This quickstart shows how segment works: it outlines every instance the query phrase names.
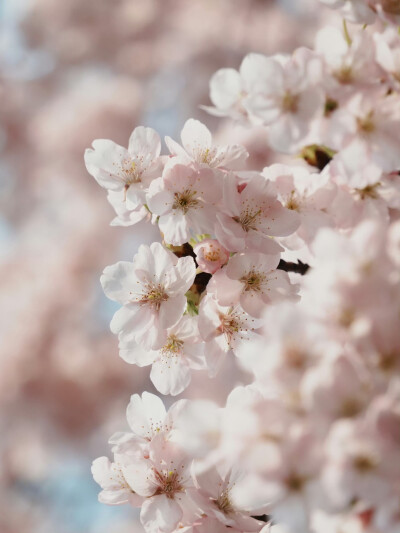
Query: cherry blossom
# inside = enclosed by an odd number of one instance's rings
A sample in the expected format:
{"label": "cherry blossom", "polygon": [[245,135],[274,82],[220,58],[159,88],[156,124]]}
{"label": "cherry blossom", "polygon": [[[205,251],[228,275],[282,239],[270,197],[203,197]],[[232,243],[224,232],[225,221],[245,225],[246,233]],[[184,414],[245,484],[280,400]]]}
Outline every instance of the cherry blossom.
{"label": "cherry blossom", "polygon": [[398,4],[397,0],[320,0],[321,2],[334,9],[338,9],[343,16],[348,20],[352,22],[359,23],[370,24],[374,22],[376,16],[378,16],[386,22],[398,24],[400,17],[400,7]]}
{"label": "cherry blossom", "polygon": [[369,24],[374,22],[375,16],[373,9],[371,7],[371,3],[366,0],[321,0],[319,1],[334,9],[339,9],[340,13],[348,20],[352,22],[364,23]]}
{"label": "cherry blossom", "polygon": [[252,514],[257,515],[262,515],[267,505],[258,506],[258,502],[254,500],[252,508],[242,509],[240,499],[235,500],[235,495],[244,476],[243,472],[231,470],[222,476],[215,467],[206,471],[195,474],[195,483],[199,490],[193,496],[200,507],[207,516],[212,516],[225,525],[235,529],[248,532],[253,531],[259,531],[263,523],[251,517]]}
{"label": "cherry blossom", "polygon": [[125,469],[127,465],[124,456],[116,456],[113,463],[106,457],[101,457],[92,462],[92,474],[96,482],[103,488],[99,495],[99,502],[111,505],[118,505],[128,503],[136,507],[140,507],[144,499],[136,494],[130,486],[125,477]]}
{"label": "cherry blossom", "polygon": [[193,250],[196,255],[196,261],[202,271],[213,274],[225,264],[227,263],[229,257],[229,253],[216,239],[204,239],[193,247]]}
{"label": "cherry blossom", "polygon": [[151,441],[153,438],[161,433],[167,435],[172,427],[172,409],[167,413],[162,400],[158,397],[145,391],[140,398],[139,394],[132,395],[127,410],[127,421],[132,431],[136,438],[142,441]]}
{"label": "cherry blossom", "polygon": [[354,142],[360,142],[364,145],[370,160],[384,171],[390,172],[396,170],[400,166],[399,149],[399,103],[397,95],[385,95],[380,91],[372,93],[357,93],[349,100],[344,108],[333,114],[329,131],[330,139],[330,146],[335,149],[342,149]]}
{"label": "cherry blossom", "polygon": [[166,445],[161,439],[155,439],[152,443],[149,458],[133,461],[127,468],[126,475],[134,491],[144,499],[141,509],[140,516],[141,522],[147,533],[158,533],[159,531],[172,532],[183,517],[183,509],[187,495],[187,491],[193,484],[189,470],[190,464],[184,454],[173,444]]}
{"label": "cherry blossom", "polygon": [[147,392],[143,392],[141,396],[137,394],[132,395],[126,411],[126,416],[130,431],[115,432],[110,438],[108,443],[112,445],[111,450],[119,460],[129,463],[134,459],[148,458],[150,446],[154,439],[163,439],[165,442],[170,441],[174,431],[176,422],[185,404],[182,400],[178,401],[171,405],[168,411],[159,397]]}
{"label": "cherry blossom", "polygon": [[224,306],[233,305],[239,303],[244,310],[253,317],[260,318],[266,304],[272,303],[284,299],[296,298],[296,286],[291,284],[287,273],[277,270],[280,259],[280,255],[266,255],[255,253],[238,254],[231,258],[227,266],[214,275],[208,286],[208,293],[214,294],[219,303]]}
{"label": "cherry blossom", "polygon": [[205,357],[211,375],[215,375],[218,371],[223,361],[224,355],[231,350],[235,351],[242,341],[248,340],[254,337],[255,331],[260,324],[257,320],[248,315],[239,305],[231,306],[222,306],[214,299],[212,295],[208,295],[202,300],[199,312],[199,328],[200,334],[205,343]]}
{"label": "cherry blossom", "polygon": [[232,68],[224,68],[217,71],[212,77],[210,81],[210,98],[214,106],[203,106],[203,109],[214,115],[221,117],[228,116],[237,120],[244,119],[247,113],[243,105],[243,101],[247,94],[246,85],[240,72]]}
{"label": "cherry blossom", "polygon": [[157,390],[163,394],[177,395],[187,388],[191,379],[191,369],[201,369],[205,367],[203,352],[204,347],[199,336],[196,318],[187,316],[183,316],[173,327],[168,329],[165,344],[158,350],[144,350],[130,339],[122,338],[120,345],[120,355],[125,361],[141,366],[152,365],[150,378]]}
{"label": "cherry blossom", "polygon": [[181,133],[181,137],[183,148],[169,137],[166,137],[166,143],[172,155],[177,156],[184,161],[196,163],[199,167],[220,168],[235,170],[243,168],[248,153],[244,147],[236,145],[230,146],[213,146],[211,133],[206,126],[197,120],[189,119],[185,124]]}
{"label": "cherry blossom", "polygon": [[139,206],[135,209],[131,210],[127,208],[126,201],[122,199],[119,191],[114,191],[110,190],[107,195],[107,199],[115,211],[117,216],[109,223],[113,226],[128,226],[133,225],[145,219],[146,218],[150,218],[150,214],[148,210],[144,205]]}
{"label": "cherry blossom", "polygon": [[300,223],[297,214],[283,207],[276,197],[274,189],[270,182],[261,176],[257,175],[246,184],[243,190],[239,192],[237,184],[233,176],[227,177],[224,182],[223,197],[223,209],[221,213],[217,213],[217,221],[215,227],[215,233],[219,242],[229,251],[242,252],[246,250],[264,253],[276,253],[282,250],[281,246],[270,237],[285,236],[293,233]]}
{"label": "cherry blossom", "polygon": [[[307,168],[275,164],[263,170],[263,175],[273,182],[279,199],[285,207],[297,213],[300,220],[300,225],[296,231],[296,235],[305,243],[311,242],[320,228],[334,225],[333,217],[330,212],[330,207],[337,193],[337,189],[328,171],[318,173],[310,173]],[[289,247],[295,246],[292,235],[283,242]]]}
{"label": "cherry blossom", "polygon": [[220,187],[216,178],[212,171],[205,169],[198,171],[184,165],[178,164],[165,169],[163,177],[153,181],[149,188],[147,196],[147,203],[152,213],[159,216],[158,224],[167,242],[174,245],[180,245],[190,240],[192,236],[198,233],[206,233],[212,230],[217,211],[213,205],[218,199]]}
{"label": "cherry blossom", "polygon": [[312,119],[323,111],[324,96],[318,84],[322,76],[322,62],[316,54],[304,48],[300,48],[294,52],[292,57],[277,56],[267,57],[257,54],[251,54],[244,59],[241,68],[241,72],[248,82],[249,93],[245,101],[245,105],[251,115],[268,126],[267,130],[269,143],[274,149],[286,152],[293,152],[301,141],[306,138]]}
{"label": "cherry blossom", "polygon": [[138,126],[130,136],[128,149],[121,147],[112,141],[101,139],[93,142],[93,149],[87,149],[85,153],[85,161],[88,172],[95,178],[99,185],[108,190],[118,192],[121,200],[125,201],[128,209],[135,209],[145,204],[144,188],[148,186],[152,180],[160,175],[161,168],[160,159],[161,144],[160,137],[154,129]]}
{"label": "cherry blossom", "polygon": [[332,99],[338,100],[338,97],[344,97],[348,94],[354,91],[356,86],[360,84],[365,86],[374,84],[378,84],[382,75],[382,70],[374,59],[376,56],[376,46],[372,35],[367,32],[360,30],[352,36],[351,44],[348,42],[343,32],[334,27],[325,27],[317,33],[315,47],[316,51],[323,55],[325,63],[332,78],[326,83],[328,93]]}
{"label": "cherry blossom", "polygon": [[114,432],[109,441],[114,459],[100,457],[93,462],[93,476],[102,489],[98,498],[105,503],[140,506],[140,520],[147,533],[311,533],[398,533],[400,526],[399,504],[400,336],[400,165],[399,34],[383,24],[396,24],[400,17],[398,3],[391,0],[320,0],[351,22],[365,24],[378,23],[372,28],[327,26],[317,33],[315,49],[298,48],[291,54],[248,53],[238,68],[222,68],[210,78],[210,98],[214,107],[202,106],[216,117],[227,117],[260,135],[272,150],[260,157],[253,141],[235,144],[233,127],[214,136],[202,122],[189,118],[181,129],[181,145],[166,136],[170,156],[160,156],[160,139],[152,129],[139,127],[133,133],[128,151],[109,141],[96,141],[85,157],[88,170],[105,189],[117,215],[111,224],[129,226],[143,220],[159,229],[161,242],[141,246],[131,262],[123,261],[106,268],[100,281],[107,296],[121,305],[111,322],[111,330],[118,335],[120,355],[126,363],[151,367],[150,380],[161,394],[176,396],[187,389],[187,397],[172,404],[168,411],[160,398],[147,392],[132,395],[127,411],[128,431]]}
{"label": "cherry blossom", "polygon": [[398,468],[395,467],[396,463],[395,455],[384,453],[377,441],[362,421],[355,421],[343,420],[336,423],[333,427],[327,441],[328,456],[331,460],[326,467],[323,473],[323,481],[330,496],[331,501],[336,505],[345,508],[355,499],[360,499],[373,506],[385,501],[390,495],[393,482],[398,476]]}
{"label": "cherry blossom", "polygon": [[111,323],[112,331],[123,336],[132,335],[134,340],[148,349],[161,348],[167,339],[166,328],[173,326],[180,318],[185,310],[186,304],[185,294],[192,284],[195,276],[195,265],[193,259],[189,257],[179,259],[159,243],[154,243],[149,247],[142,244],[132,263],[128,262],[120,262],[106,268],[101,279],[103,289],[108,297],[122,304],[122,308],[116,312]]}
{"label": "cherry blossom", "polygon": [[250,54],[245,57],[238,72],[233,69],[222,69],[213,76],[210,83],[210,97],[216,108],[204,108],[216,116],[230,116],[238,121],[249,117],[253,122],[267,124],[269,143],[273,148],[287,152],[295,151],[297,145],[308,133],[310,129],[309,122],[323,110],[323,92],[318,85],[322,75],[322,63],[318,56],[309,50],[303,48],[295,51],[292,57],[279,55],[268,57],[261,54]]}
{"label": "cherry blossom", "polygon": [[375,32],[373,36],[376,44],[376,60],[389,77],[389,81],[393,86],[394,88],[398,88],[400,75],[400,45],[396,28],[390,27],[381,33]]}

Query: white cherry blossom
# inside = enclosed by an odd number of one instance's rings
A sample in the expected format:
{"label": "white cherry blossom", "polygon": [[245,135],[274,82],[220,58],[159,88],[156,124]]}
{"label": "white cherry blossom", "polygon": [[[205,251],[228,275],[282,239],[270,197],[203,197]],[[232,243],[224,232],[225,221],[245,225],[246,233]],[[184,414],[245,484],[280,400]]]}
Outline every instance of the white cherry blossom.
{"label": "white cherry blossom", "polygon": [[277,198],[273,187],[270,182],[260,175],[256,175],[239,191],[237,182],[233,176],[229,176],[224,180],[223,201],[223,207],[222,212],[217,213],[217,220],[214,231],[219,242],[228,250],[232,252],[254,251],[262,253],[276,253],[282,250],[281,246],[270,237],[291,235],[299,225],[298,215],[294,212],[284,208]]}
{"label": "white cherry blossom", "polygon": [[85,161],[88,172],[95,178],[99,185],[108,190],[118,192],[120,200],[125,201],[128,209],[133,210],[141,206],[145,203],[144,189],[149,185],[152,180],[161,174],[161,162],[160,158],[161,144],[160,137],[154,129],[139,126],[132,132],[127,149],[109,140],[100,139],[93,142],[93,148],[85,150]]}
{"label": "white cherry blossom", "polygon": [[286,299],[297,299],[298,286],[291,284],[287,273],[277,269],[280,259],[280,255],[267,255],[255,253],[247,253],[245,254],[237,254],[231,258],[227,266],[214,275],[208,286],[208,293],[214,294],[219,303],[224,306],[235,305],[239,302],[244,311],[254,317],[260,318],[266,305]]}
{"label": "white cherry blossom", "polygon": [[120,355],[125,361],[142,366],[152,365],[150,378],[157,390],[163,394],[177,395],[187,388],[191,379],[191,370],[205,368],[204,355],[203,356],[204,347],[199,336],[197,325],[197,320],[193,317],[183,316],[179,322],[167,331],[167,338],[164,345],[158,350],[144,350],[133,341],[129,339],[122,339],[120,343]]}
{"label": "white cherry blossom", "polygon": [[106,268],[101,278],[101,284],[106,295],[121,304],[122,308],[115,313],[111,323],[111,330],[122,337],[131,336],[137,342],[147,349],[154,349],[161,348],[167,339],[167,328],[173,326],[183,315],[187,303],[185,294],[193,283],[195,275],[195,264],[191,257],[178,258],[159,243],[154,243],[149,247],[142,244],[132,262],[120,262]]}
{"label": "white cherry blossom", "polygon": [[198,233],[205,233],[212,231],[216,215],[215,204],[220,197],[221,185],[211,170],[207,169],[196,170],[180,163],[165,169],[163,177],[153,181],[147,195],[147,203],[151,212],[159,217],[158,224],[167,243],[175,245],[180,245],[190,240],[192,236]]}
{"label": "white cherry blossom", "polygon": [[242,146],[237,145],[229,146],[213,146],[211,133],[207,127],[199,121],[194,119],[189,119],[185,124],[181,133],[181,139],[183,147],[167,136],[165,140],[170,152],[173,156],[177,156],[184,161],[193,162],[200,167],[219,168],[235,170],[243,168],[245,161],[248,156],[247,150]]}

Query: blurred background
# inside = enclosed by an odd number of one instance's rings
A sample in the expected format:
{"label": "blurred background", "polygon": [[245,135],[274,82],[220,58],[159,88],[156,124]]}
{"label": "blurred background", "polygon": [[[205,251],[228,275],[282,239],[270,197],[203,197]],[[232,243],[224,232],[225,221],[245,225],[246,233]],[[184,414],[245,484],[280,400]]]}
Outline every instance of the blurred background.
{"label": "blurred background", "polygon": [[[0,454],[0,533],[119,533],[141,531],[136,510],[128,507],[107,507],[97,502],[98,487],[91,478],[90,467],[93,458],[110,453],[106,439],[116,430],[126,430],[125,409],[131,394],[145,390],[155,391],[148,378],[149,369],[131,367],[118,358],[117,339],[109,332],[109,322],[116,307],[103,296],[98,279],[104,267],[121,259],[131,260],[140,243],[159,239],[153,227],[138,225],[127,229],[108,226],[114,215],[104,192],[85,171],[83,153],[95,138],[109,138],[125,146],[131,130],[141,123],[177,139],[184,121],[191,116],[202,120],[216,133],[247,145],[251,153],[251,166],[262,168],[270,158],[261,134],[226,126],[199,109],[199,104],[208,104],[208,80],[219,67],[239,67],[242,57],[251,50],[265,53],[288,52],[300,44],[310,45],[325,10],[314,0],[0,0]],[[204,376],[198,374],[186,396],[211,397],[222,404],[228,392],[228,384],[243,379],[233,365],[227,365],[211,388]]]}

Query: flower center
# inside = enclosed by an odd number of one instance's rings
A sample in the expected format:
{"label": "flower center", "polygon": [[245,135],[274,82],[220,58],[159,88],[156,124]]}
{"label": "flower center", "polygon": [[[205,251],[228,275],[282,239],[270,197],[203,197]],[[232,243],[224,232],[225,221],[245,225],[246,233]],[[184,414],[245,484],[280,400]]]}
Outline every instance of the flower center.
{"label": "flower center", "polygon": [[219,496],[217,500],[214,500],[215,504],[218,508],[220,510],[225,514],[229,514],[233,512],[235,510],[234,509],[229,497],[229,490],[227,489],[222,492]]}
{"label": "flower center", "polygon": [[159,311],[160,307],[162,303],[168,300],[168,295],[165,291],[164,287],[160,284],[157,285],[149,284],[147,288],[147,292],[141,295],[141,299],[137,301],[144,305],[149,305],[157,311]]}
{"label": "flower center", "polygon": [[292,113],[296,113],[298,110],[298,102],[299,98],[298,95],[294,95],[289,91],[287,91],[284,96],[282,102],[282,109],[286,112]]}
{"label": "flower center", "polygon": [[208,261],[214,262],[219,260],[220,258],[220,252],[217,250],[211,250],[204,254],[205,259]]}
{"label": "flower center", "polygon": [[342,403],[340,410],[340,415],[345,418],[351,418],[355,416],[360,412],[361,408],[361,407],[359,403],[356,399],[352,398],[346,398]]}
{"label": "flower center", "polygon": [[210,165],[212,162],[214,158],[214,150],[211,150],[208,148],[200,152],[198,156],[199,162],[204,163]]}
{"label": "flower center", "polygon": [[189,210],[189,209],[197,207],[199,203],[195,197],[198,192],[191,189],[187,189],[179,193],[177,191],[174,195],[175,200],[174,201],[172,208],[182,211],[185,215]]}
{"label": "flower center", "polygon": [[388,352],[390,353],[385,353],[380,355],[378,361],[379,368],[383,371],[387,371],[388,372],[392,371],[395,367],[396,366],[396,362],[398,359],[395,353],[392,353]]}
{"label": "flower center", "polygon": [[240,217],[233,217],[233,220],[241,225],[242,229],[246,232],[253,230],[257,230],[257,223],[260,217],[261,213],[261,209],[256,210],[252,210],[247,208],[241,213]]}
{"label": "flower center", "polygon": [[239,280],[244,284],[244,291],[249,292],[247,291],[261,292],[266,281],[266,275],[261,272],[258,272],[254,270],[253,269]]}
{"label": "flower center", "polygon": [[364,187],[363,189],[355,189],[355,192],[359,195],[360,199],[364,199],[368,198],[377,199],[379,198],[379,194],[377,190],[380,185],[379,181],[378,183]]}
{"label": "flower center", "polygon": [[290,491],[297,492],[301,491],[304,485],[306,480],[302,477],[295,473],[292,473],[286,480],[286,484]]}
{"label": "flower center", "polygon": [[194,151],[194,157],[197,162],[205,164],[211,167],[215,167],[219,164],[222,159],[221,156],[217,156],[217,150],[214,148],[199,148]]}
{"label": "flower center", "polygon": [[176,470],[172,470],[165,472],[159,472],[158,470],[154,470],[154,474],[157,485],[158,483],[158,488],[155,495],[165,494],[168,498],[173,499],[176,493],[183,492],[183,487],[178,473]]}
{"label": "flower center", "polygon": [[339,82],[343,84],[347,84],[352,83],[353,79],[353,74],[351,66],[344,66],[338,70],[334,73],[334,75]]}
{"label": "flower center", "polygon": [[135,161],[129,160],[124,160],[122,163],[122,167],[121,169],[125,180],[126,186],[128,189],[131,184],[140,182],[141,180],[142,171]]}
{"label": "flower center", "polygon": [[372,457],[368,455],[364,454],[360,454],[354,458],[353,463],[354,468],[360,472],[360,473],[364,473],[368,472],[372,470],[376,467],[377,463],[377,461]]}
{"label": "flower center", "polygon": [[286,208],[292,210],[296,211],[299,210],[300,204],[299,200],[298,199],[294,190],[292,190],[286,202]]}
{"label": "flower center", "polygon": [[355,312],[350,308],[343,308],[338,318],[338,325],[346,329],[350,328],[356,319]]}
{"label": "flower center", "polygon": [[307,355],[301,348],[294,344],[288,343],[285,348],[284,353],[284,358],[289,367],[296,369],[301,370],[305,368],[307,359]]}
{"label": "flower center", "polygon": [[373,119],[373,111],[370,111],[365,117],[361,118],[362,117],[357,117],[357,124],[358,130],[362,133],[368,134],[372,133],[375,129],[375,125]]}
{"label": "flower center", "polygon": [[181,351],[184,344],[184,341],[180,339],[173,335],[169,336],[166,343],[162,349],[162,353],[165,355],[178,355]]}
{"label": "flower center", "polygon": [[240,317],[231,310],[228,313],[219,315],[220,320],[220,324],[218,328],[218,331],[225,336],[228,345],[230,345],[235,337],[238,333],[247,329],[244,325],[240,319]]}

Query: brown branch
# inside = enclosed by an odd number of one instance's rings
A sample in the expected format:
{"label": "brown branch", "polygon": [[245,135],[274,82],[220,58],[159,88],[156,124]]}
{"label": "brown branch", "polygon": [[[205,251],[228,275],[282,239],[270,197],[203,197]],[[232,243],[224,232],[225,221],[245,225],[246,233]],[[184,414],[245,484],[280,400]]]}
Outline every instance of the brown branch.
{"label": "brown branch", "polygon": [[290,262],[284,261],[286,260],[281,259],[277,268],[286,272],[291,272],[298,273],[304,276],[310,267],[309,265],[302,262],[302,261],[298,260],[298,263]]}

